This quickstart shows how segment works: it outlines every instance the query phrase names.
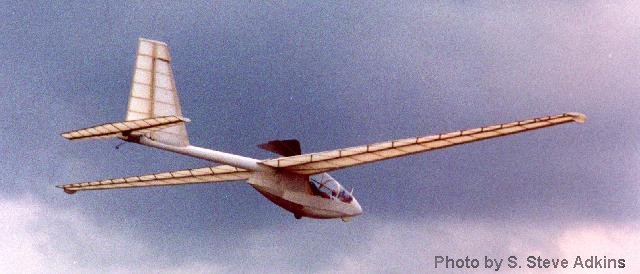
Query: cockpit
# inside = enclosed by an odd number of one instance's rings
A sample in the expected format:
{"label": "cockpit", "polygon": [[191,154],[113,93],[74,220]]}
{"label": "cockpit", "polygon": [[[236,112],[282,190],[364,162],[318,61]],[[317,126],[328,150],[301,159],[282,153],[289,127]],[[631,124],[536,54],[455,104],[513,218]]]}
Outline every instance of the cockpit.
{"label": "cockpit", "polygon": [[314,195],[322,197],[328,199],[337,199],[345,203],[351,203],[353,199],[352,195],[347,191],[334,179],[330,175],[326,173],[319,174],[313,175],[309,177],[311,189]]}

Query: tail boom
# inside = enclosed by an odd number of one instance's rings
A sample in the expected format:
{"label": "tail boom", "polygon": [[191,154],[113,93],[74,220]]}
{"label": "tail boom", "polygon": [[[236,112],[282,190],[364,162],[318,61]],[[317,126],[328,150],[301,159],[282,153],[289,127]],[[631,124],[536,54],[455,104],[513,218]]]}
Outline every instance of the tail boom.
{"label": "tail boom", "polygon": [[175,146],[152,140],[152,139],[143,136],[139,138],[128,140],[143,145],[177,153],[192,157],[223,164],[252,171],[262,170],[267,167],[258,164],[260,160],[248,157],[237,155],[190,145],[186,146]]}

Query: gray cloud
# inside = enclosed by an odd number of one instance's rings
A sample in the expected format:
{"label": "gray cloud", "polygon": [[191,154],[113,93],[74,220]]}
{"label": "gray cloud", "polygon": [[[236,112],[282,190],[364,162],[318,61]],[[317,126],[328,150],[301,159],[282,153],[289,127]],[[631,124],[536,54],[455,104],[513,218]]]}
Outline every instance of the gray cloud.
{"label": "gray cloud", "polygon": [[[298,250],[298,243],[306,238],[315,238],[316,231],[326,229],[326,225],[313,223],[277,228],[250,230],[238,237],[228,247],[208,240],[209,248],[229,250],[224,255],[205,261],[192,257],[183,258],[180,262],[173,262],[153,251],[154,241],[129,232],[99,225],[83,213],[75,210],[52,210],[32,198],[22,196],[21,200],[1,199],[0,216],[4,221],[0,231],[2,243],[0,251],[4,254],[0,266],[6,273],[42,273],[46,272],[87,273],[225,273],[249,272],[254,273],[310,272],[323,273],[378,273],[421,272],[434,268],[435,256],[466,257],[482,259],[486,256],[498,258],[517,257],[520,264],[526,267],[526,256],[542,256],[549,258],[565,258],[573,262],[576,256],[596,256],[627,260],[625,271],[637,270],[636,262],[639,258],[639,224],[620,224],[578,223],[566,226],[561,226],[539,223],[520,223],[488,221],[471,221],[458,219],[422,220],[395,222],[366,220],[366,228],[359,230],[357,243],[336,252],[333,247],[346,240],[343,236],[324,232],[321,236],[325,241],[310,245],[304,250]],[[549,271],[537,269],[526,269],[537,273]],[[295,231],[309,233],[303,237]],[[567,269],[583,273],[584,269]],[[501,272],[510,273],[504,267]]]}
{"label": "gray cloud", "polygon": [[[344,270],[413,270],[426,267],[417,260],[421,251],[463,252],[467,242],[462,233],[489,238],[474,245],[481,252],[504,252],[499,240],[506,234],[513,245],[551,255],[561,254],[563,235],[591,231],[616,244],[631,236],[639,217],[640,179],[638,76],[638,6],[635,2],[434,4],[425,3],[315,4],[175,3],[142,1],[128,4],[70,5],[65,3],[11,4],[0,12],[1,63],[0,86],[5,119],[0,120],[2,159],[0,185],[8,198],[31,194],[37,206],[8,203],[17,210],[4,213],[18,224],[11,231],[19,231],[26,226],[51,239],[46,241],[26,233],[18,234],[32,243],[25,251],[35,267],[52,264],[55,269],[83,272],[87,265],[67,268],[37,255],[46,253],[63,262],[91,253],[86,260],[113,271],[124,271],[154,264],[141,255],[130,261],[111,252],[128,254],[129,247],[149,256],[164,256],[168,263],[157,271],[183,269],[206,272],[217,270],[267,268],[267,258],[278,262],[281,270],[302,271],[309,269],[332,271],[336,260]],[[467,128],[564,111],[581,111],[590,116],[585,125],[570,125],[336,172],[335,177],[349,187],[354,186],[366,213],[353,223],[296,221],[245,185],[197,186],[63,195],[53,184],[155,172],[210,164],[133,146],[114,151],[115,142],[67,143],[57,135],[60,131],[123,118],[136,40],[140,36],[165,40],[170,44],[184,112],[195,122],[188,126],[194,144],[257,157],[271,157],[252,146],[272,138],[300,138],[306,152]],[[386,269],[376,263],[385,250],[375,248],[379,241],[397,253]],[[100,231],[110,242],[85,236],[84,226]],[[427,235],[417,246],[394,230],[416,237]],[[228,253],[244,259],[228,264],[220,259]],[[70,251],[68,255],[55,255],[54,242]],[[292,250],[304,257],[269,257]],[[530,221],[544,228],[532,229],[521,223]],[[317,258],[315,249],[334,256]],[[442,237],[458,239],[451,246]],[[401,255],[417,259],[404,261]]]}

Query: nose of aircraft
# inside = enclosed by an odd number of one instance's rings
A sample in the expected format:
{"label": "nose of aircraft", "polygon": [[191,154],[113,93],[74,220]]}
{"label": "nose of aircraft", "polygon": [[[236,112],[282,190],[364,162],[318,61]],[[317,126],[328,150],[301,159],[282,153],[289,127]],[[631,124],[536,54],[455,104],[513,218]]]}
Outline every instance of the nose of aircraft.
{"label": "nose of aircraft", "polygon": [[354,197],[352,204],[353,204],[355,213],[354,212],[353,216],[361,215],[363,211],[362,212],[362,208],[356,199]]}
{"label": "nose of aircraft", "polygon": [[342,217],[342,221],[346,222],[350,221],[354,217],[362,214],[362,209],[360,205],[356,199],[354,198],[350,204],[351,204],[351,208],[349,211],[351,212],[346,215],[347,216]]}

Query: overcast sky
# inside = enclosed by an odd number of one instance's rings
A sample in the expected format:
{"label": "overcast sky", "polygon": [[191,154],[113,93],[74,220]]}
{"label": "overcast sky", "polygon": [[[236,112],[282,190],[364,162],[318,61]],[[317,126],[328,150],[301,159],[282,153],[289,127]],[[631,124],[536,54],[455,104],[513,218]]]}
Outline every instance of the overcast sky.
{"label": "overcast sky", "polygon": [[[226,2],[116,1],[94,4],[70,4],[65,1],[17,1],[0,8],[0,107],[5,118],[0,120],[1,179],[0,208],[0,248],[2,272],[330,272],[420,272],[433,270],[435,256],[541,256],[570,258],[594,255],[625,259],[631,268],[640,266],[640,27],[640,4],[633,2],[572,1],[534,4],[378,2],[356,3],[283,3],[273,4]],[[165,41],[169,45],[183,113],[193,121],[188,126],[191,144],[257,158],[274,157],[254,146],[272,139],[298,138],[304,153],[449,131],[572,111],[585,113],[589,118],[585,124],[570,124],[338,171],[332,175],[346,187],[352,188],[365,212],[348,224],[337,220],[294,219],[291,214],[275,206],[245,183],[148,188],[78,193],[72,197],[53,187],[58,184],[207,166],[211,163],[131,144],[115,150],[116,140],[70,142],[58,136],[61,132],[124,118],[138,37]]]}

